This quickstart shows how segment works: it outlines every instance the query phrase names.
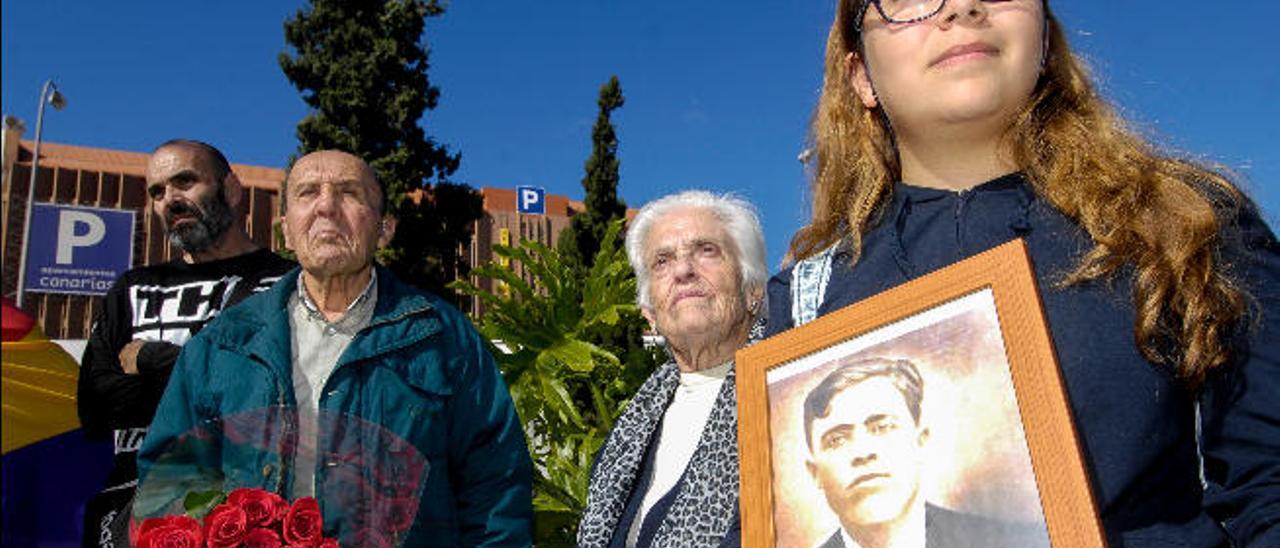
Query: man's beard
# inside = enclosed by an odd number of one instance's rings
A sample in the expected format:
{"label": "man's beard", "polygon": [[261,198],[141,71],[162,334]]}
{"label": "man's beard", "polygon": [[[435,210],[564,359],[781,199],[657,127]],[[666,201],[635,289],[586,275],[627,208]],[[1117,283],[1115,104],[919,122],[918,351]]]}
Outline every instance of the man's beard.
{"label": "man's beard", "polygon": [[[229,205],[218,188],[211,198],[201,202],[198,207],[193,207],[184,202],[175,202],[166,210],[166,223],[169,227],[169,242],[188,253],[197,253],[205,251],[221,238],[230,227],[234,220],[234,216]],[[178,214],[190,214],[194,221],[178,226],[174,226],[172,217]]]}

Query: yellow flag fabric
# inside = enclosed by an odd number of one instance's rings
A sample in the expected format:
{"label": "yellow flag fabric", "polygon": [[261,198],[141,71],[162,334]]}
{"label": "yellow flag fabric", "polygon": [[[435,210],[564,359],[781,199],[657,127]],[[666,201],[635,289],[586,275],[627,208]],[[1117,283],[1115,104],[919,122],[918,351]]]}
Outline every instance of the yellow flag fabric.
{"label": "yellow flag fabric", "polygon": [[2,421],[3,455],[27,445],[79,428],[75,399],[79,367],[76,361],[59,346],[44,336],[38,328],[33,329],[20,340],[2,342],[3,385],[0,399],[3,403]]}

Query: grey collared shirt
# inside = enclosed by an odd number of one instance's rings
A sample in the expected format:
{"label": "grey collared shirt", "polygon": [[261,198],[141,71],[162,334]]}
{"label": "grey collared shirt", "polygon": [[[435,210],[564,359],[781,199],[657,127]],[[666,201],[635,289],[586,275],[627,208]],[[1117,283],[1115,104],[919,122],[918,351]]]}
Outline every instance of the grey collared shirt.
{"label": "grey collared shirt", "polygon": [[[292,381],[298,407],[299,429],[298,448],[294,463],[293,498],[315,495],[315,471],[318,457],[316,449],[319,424],[319,406],[325,384],[342,354],[358,332],[369,324],[376,303],[377,270],[371,270],[370,281],[363,291],[348,307],[343,316],[332,322],[327,320],[308,294],[302,276],[298,278],[297,290],[288,301],[291,333]],[[335,417],[325,417],[325,424],[331,426]]]}

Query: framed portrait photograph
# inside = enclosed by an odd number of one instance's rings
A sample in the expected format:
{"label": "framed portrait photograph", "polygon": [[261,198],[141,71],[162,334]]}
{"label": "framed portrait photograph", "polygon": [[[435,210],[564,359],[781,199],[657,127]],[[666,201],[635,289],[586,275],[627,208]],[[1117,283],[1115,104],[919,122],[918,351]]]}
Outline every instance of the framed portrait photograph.
{"label": "framed portrait photograph", "polygon": [[1102,532],[1025,246],[1017,239],[740,350],[736,355],[741,471],[742,540],[745,546],[848,548],[904,542],[917,546],[1051,547],[1104,546]]}

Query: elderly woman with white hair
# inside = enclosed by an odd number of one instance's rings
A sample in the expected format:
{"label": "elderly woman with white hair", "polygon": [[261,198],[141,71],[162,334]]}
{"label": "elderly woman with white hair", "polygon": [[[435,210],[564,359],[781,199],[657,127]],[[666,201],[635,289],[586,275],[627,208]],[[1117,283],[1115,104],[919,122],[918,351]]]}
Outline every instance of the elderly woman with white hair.
{"label": "elderly woman with white hair", "polygon": [[630,224],[625,246],[637,277],[638,303],[645,318],[665,340],[671,359],[648,378],[622,414],[597,457],[590,479],[588,502],[578,533],[578,546],[592,548],[646,546],[736,546],[740,542],[738,526],[739,477],[733,353],[747,343],[756,319],[764,316],[763,290],[767,275],[763,234],[754,207],[740,198],[701,191],[686,191],[648,203]]}

